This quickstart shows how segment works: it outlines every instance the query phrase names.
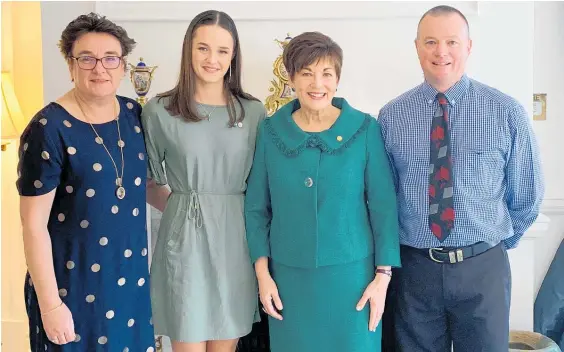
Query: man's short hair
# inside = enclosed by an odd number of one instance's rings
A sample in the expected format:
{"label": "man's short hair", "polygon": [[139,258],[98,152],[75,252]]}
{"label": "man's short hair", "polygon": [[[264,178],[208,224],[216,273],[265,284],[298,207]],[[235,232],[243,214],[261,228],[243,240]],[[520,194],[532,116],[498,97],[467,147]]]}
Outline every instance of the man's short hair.
{"label": "man's short hair", "polygon": [[417,38],[419,35],[419,29],[420,25],[424,18],[430,15],[433,16],[437,16],[453,14],[457,14],[463,19],[465,23],[467,28],[468,36],[470,35],[469,30],[469,24],[466,18],[462,12],[455,8],[447,5],[441,5],[434,7],[424,13],[419,22],[417,28]]}

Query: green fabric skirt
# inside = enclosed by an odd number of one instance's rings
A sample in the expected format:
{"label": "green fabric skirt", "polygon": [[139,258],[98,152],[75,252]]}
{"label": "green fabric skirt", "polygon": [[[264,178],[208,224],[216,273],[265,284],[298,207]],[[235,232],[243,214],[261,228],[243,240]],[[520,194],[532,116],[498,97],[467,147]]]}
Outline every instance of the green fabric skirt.
{"label": "green fabric skirt", "polygon": [[282,313],[284,320],[280,321],[269,316],[270,343],[271,352],[377,352],[381,351],[381,323],[374,333],[369,331],[369,303],[360,313],[355,308],[367,286],[374,278],[374,260],[371,256],[365,259],[346,264],[327,266],[311,269],[306,269],[286,266],[275,262],[271,262],[271,271],[278,288],[283,305]]}

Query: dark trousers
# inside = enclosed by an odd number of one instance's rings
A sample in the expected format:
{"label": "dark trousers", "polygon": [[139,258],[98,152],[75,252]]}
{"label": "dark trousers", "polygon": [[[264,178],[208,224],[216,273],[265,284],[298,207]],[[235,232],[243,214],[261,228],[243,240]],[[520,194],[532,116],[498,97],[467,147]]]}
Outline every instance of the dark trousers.
{"label": "dark trousers", "polygon": [[456,352],[508,352],[510,294],[511,290],[511,274],[507,253],[504,245],[500,244],[479,255],[455,264],[444,264],[433,262],[424,251],[405,246],[401,247],[402,268],[394,270],[383,319],[383,333],[382,352],[451,352],[451,344]]}

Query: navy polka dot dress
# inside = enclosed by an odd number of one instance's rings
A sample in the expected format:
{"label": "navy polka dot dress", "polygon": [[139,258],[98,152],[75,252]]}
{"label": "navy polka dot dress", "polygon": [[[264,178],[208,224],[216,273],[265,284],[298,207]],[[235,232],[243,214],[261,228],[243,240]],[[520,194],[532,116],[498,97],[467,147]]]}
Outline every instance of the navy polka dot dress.
{"label": "navy polka dot dress", "polygon": [[82,352],[154,352],[154,339],[149,292],[148,247],[146,231],[146,152],[139,118],[142,107],[133,100],[118,96],[120,105],[119,130],[123,144],[124,162],[123,185],[126,197],[119,199],[116,194],[116,170],[103,145],[110,151],[121,177],[121,157],[118,133],[118,123],[114,121],[93,125],[98,137],[91,125],[75,118],[57,103],[50,103],[33,118],[22,135],[20,144],[17,187],[21,196],[38,196],[56,190],[48,225],[51,240],[55,273],[60,297],[70,310],[74,319],[76,340],[64,345],[55,345],[49,341],[43,329],[40,310],[32,281],[28,273],[25,282],[25,299],[29,319],[31,351]]}

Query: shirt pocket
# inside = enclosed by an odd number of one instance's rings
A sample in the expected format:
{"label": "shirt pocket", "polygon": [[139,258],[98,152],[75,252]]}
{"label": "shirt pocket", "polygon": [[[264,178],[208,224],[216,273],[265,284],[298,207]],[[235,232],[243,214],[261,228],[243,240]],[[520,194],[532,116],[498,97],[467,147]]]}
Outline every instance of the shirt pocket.
{"label": "shirt pocket", "polygon": [[459,150],[458,155],[454,162],[455,173],[454,183],[455,181],[455,191],[461,192],[472,197],[483,199],[497,198],[503,195],[501,193],[504,176],[505,163],[503,155],[500,149],[495,148],[487,149],[476,149],[471,148]]}

